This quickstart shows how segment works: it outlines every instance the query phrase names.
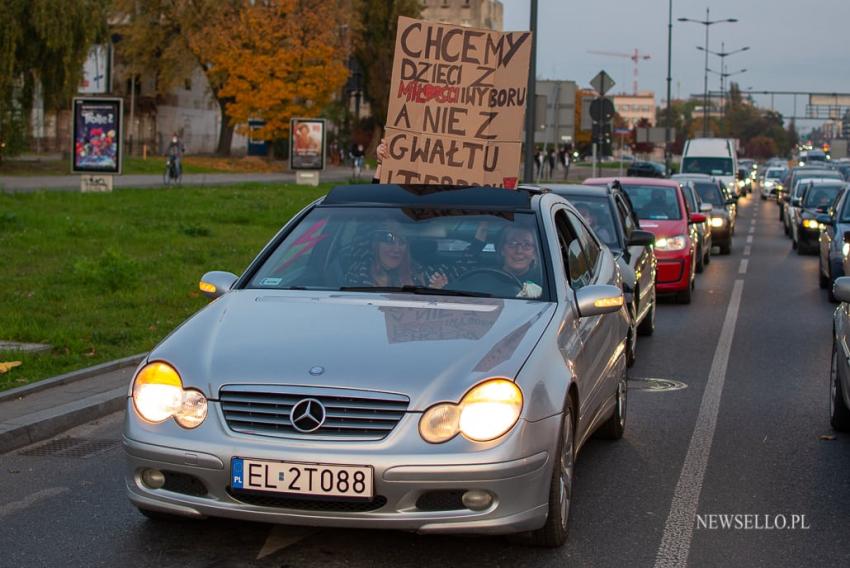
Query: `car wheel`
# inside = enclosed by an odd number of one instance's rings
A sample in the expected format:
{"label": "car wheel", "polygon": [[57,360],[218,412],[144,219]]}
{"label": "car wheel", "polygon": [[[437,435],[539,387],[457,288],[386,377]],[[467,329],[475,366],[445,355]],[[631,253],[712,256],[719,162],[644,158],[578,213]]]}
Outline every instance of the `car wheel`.
{"label": "car wheel", "polygon": [[679,292],[676,296],[676,302],[680,304],[690,304],[692,300],[693,290],[692,286],[690,285],[683,291]]}
{"label": "car wheel", "polygon": [[546,522],[543,527],[531,532],[529,536],[531,543],[536,546],[553,548],[561,546],[567,540],[568,532],[569,511],[571,502],[575,452],[574,447],[574,406],[571,399],[564,413],[558,453],[555,462],[549,492],[548,513]]}
{"label": "car wheel", "polygon": [[653,293],[649,310],[637,328],[637,333],[642,336],[650,336],[654,333],[655,327],[656,303],[656,298],[654,292]]}
{"label": "car wheel", "polygon": [[834,430],[841,431],[850,431],[850,410],[845,403],[843,396],[843,391],[839,372],[838,371],[838,350],[835,339],[833,338],[832,358],[830,372],[830,423]]}
{"label": "car wheel", "polygon": [[834,304],[840,303],[838,299],[834,294],[833,290],[835,279],[831,274],[828,280],[826,288],[828,292],[828,300],[832,303],[836,303]]}
{"label": "car wheel", "polygon": [[705,252],[704,258],[703,261],[704,265],[706,265],[710,264],[711,258],[711,251],[712,247],[710,246]]}
{"label": "car wheel", "polygon": [[624,375],[617,385],[615,409],[611,417],[604,423],[600,427],[596,432],[597,436],[604,439],[615,440],[621,439],[624,433],[627,410],[628,394],[628,388],[627,379]]}
{"label": "car wheel", "polygon": [[698,257],[696,262],[695,271],[697,273],[702,273],[704,269],[704,256],[701,247],[697,252]]}

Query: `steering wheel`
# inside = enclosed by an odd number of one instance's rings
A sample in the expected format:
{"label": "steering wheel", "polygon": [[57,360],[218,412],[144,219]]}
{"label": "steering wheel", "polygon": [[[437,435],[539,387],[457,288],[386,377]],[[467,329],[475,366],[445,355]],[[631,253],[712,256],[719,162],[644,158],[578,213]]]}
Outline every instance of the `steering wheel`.
{"label": "steering wheel", "polygon": [[[505,295],[515,296],[523,289],[523,283],[514,275],[508,272],[494,268],[477,268],[469,271],[458,278],[458,284],[466,282],[475,286],[472,289],[484,291],[494,287],[493,280],[496,280],[495,284],[497,291],[503,287],[509,287],[510,293]],[[467,290],[471,287],[463,287]]]}

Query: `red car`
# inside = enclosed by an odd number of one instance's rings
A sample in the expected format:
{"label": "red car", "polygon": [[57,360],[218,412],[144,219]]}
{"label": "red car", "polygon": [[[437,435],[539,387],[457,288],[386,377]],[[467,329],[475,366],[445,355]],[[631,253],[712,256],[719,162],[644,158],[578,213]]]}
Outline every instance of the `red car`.
{"label": "red car", "polygon": [[705,215],[698,213],[692,213],[687,210],[685,198],[680,184],[676,180],[629,177],[621,178],[591,178],[584,181],[588,185],[607,185],[618,181],[629,197],[640,222],[640,228],[656,234],[655,252],[657,258],[656,291],[660,294],[675,294],[679,303],[690,303],[695,281],[697,234],[696,224],[705,222]]}

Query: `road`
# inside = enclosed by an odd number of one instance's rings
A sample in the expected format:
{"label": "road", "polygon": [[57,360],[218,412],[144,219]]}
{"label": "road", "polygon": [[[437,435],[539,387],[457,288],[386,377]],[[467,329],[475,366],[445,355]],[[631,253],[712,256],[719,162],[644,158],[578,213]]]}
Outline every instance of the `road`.
{"label": "road", "polygon": [[[850,543],[847,512],[850,505],[850,435],[834,435],[828,424],[827,394],[832,306],[817,285],[817,257],[798,257],[782,234],[774,204],[750,198],[742,202],[732,256],[715,256],[698,281],[693,305],[660,305],[655,336],[640,339],[633,377],[671,379],[685,383],[688,388],[662,392],[645,390],[646,382],[633,379],[626,436],[619,443],[592,439],[579,456],[569,542],[559,550],[531,549],[502,538],[421,536],[392,531],[313,530],[221,520],[162,524],[144,519],[124,498],[120,413],[64,434],[88,443],[68,449],[65,456],[27,455],[33,448],[0,457],[0,566],[319,566],[323,568],[373,566],[626,566],[850,566]],[[753,526],[797,522],[794,530],[716,528],[721,515],[732,514]]]}

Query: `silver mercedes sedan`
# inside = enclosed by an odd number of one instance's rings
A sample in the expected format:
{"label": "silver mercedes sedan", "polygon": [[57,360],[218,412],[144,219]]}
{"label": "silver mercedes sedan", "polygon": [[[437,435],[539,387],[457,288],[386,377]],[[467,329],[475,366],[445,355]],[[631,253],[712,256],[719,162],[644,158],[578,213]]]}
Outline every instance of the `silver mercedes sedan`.
{"label": "silver mercedes sedan", "polygon": [[564,199],[546,190],[380,185],[338,186],[299,213],[270,241],[241,276],[211,271],[200,282],[201,291],[216,300],[181,325],[151,352],[135,373],[129,392],[123,442],[127,457],[126,484],[130,499],[147,517],[218,517],[298,525],[403,529],[423,533],[524,533],[530,543],[555,547],[566,541],[575,457],[592,432],[614,440],[624,435],[627,401],[625,346],[629,323],[615,258]]}

